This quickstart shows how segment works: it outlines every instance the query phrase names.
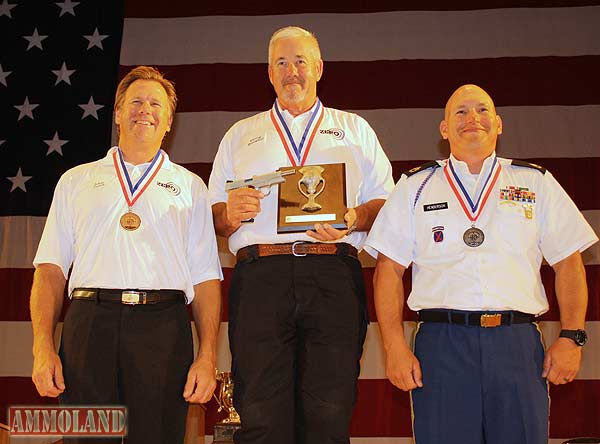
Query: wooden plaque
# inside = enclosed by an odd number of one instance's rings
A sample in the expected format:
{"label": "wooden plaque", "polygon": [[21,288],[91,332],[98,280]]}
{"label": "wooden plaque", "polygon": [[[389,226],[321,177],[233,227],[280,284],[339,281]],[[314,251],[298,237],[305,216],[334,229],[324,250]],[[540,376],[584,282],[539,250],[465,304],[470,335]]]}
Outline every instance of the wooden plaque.
{"label": "wooden plaque", "polygon": [[[285,176],[286,182],[279,184],[278,217],[277,233],[284,233],[301,232],[314,229],[316,223],[327,223],[338,229],[347,229],[347,225],[343,217],[347,211],[346,200],[346,183],[345,164],[339,163],[337,164],[305,165],[304,167],[281,167],[281,171],[296,169],[295,173]],[[303,195],[299,188],[299,182],[308,175],[318,178],[313,182],[318,182],[314,190],[314,204],[309,203],[309,197]],[[305,180],[301,187],[305,194],[310,194]],[[312,174],[307,173],[306,167],[315,167],[318,169],[310,171]],[[319,210],[314,208],[320,206]]]}

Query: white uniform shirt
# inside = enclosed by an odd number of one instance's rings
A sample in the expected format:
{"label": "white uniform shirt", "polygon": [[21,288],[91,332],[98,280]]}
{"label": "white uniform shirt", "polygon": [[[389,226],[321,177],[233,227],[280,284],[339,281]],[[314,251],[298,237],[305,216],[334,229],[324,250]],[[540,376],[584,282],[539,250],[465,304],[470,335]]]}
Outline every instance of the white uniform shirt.
{"label": "white uniform shirt", "polygon": [[[358,115],[324,107],[324,116],[312,143],[305,165],[345,163],[346,173],[346,202],[350,209],[373,199],[386,199],[393,188],[390,163],[379,143],[377,136],[365,120]],[[230,128],[223,138],[214,162],[209,182],[210,203],[227,202],[227,194],[224,190],[225,182],[273,172],[281,167],[292,166],[283,145],[267,111],[238,122]],[[240,248],[254,244],[287,243],[297,241],[316,241],[303,233],[277,234],[277,186],[272,186],[269,194],[261,202],[261,210],[253,223],[243,224],[229,239],[229,248],[234,255]],[[315,107],[295,118],[284,110],[283,115],[296,141],[300,139]],[[339,240],[360,248],[366,237],[365,232],[356,232]]]}
{"label": "white uniform shirt", "polygon": [[[408,177],[403,175],[381,211],[369,234],[365,247],[373,256],[380,252],[406,268],[412,263],[412,291],[407,302],[412,310],[439,308],[467,310],[515,310],[538,315],[549,309],[539,270],[544,257],[551,266],[577,251],[583,251],[599,239],[570,198],[549,172],[544,173],[532,168],[512,165],[510,160],[498,158],[502,168],[498,179],[481,214],[474,225],[485,233],[485,241],[478,247],[468,247],[463,240],[463,234],[473,223],[468,219],[448,183],[443,168],[447,161],[439,161],[440,167],[426,169]],[[471,176],[465,163],[452,159],[456,172],[474,201],[481,191],[495,155],[485,160],[480,177]],[[532,202],[522,202],[522,198]]]}
{"label": "white uniform shirt", "polygon": [[[120,225],[119,219],[128,209],[113,164],[114,146],[103,159],[72,168],[63,175],[56,186],[53,200],[34,262],[35,267],[42,263],[58,264],[66,278],[72,264],[72,271],[69,280],[69,294],[78,287],[130,289],[179,289],[185,291],[188,302],[194,299],[193,285],[212,279],[222,279],[211,213],[208,203],[206,186],[200,178],[186,169],[171,162],[166,154],[162,167],[131,210],[141,217],[141,227],[134,231],[125,231]],[[136,166],[124,163],[134,184],[148,167],[148,163]]]}

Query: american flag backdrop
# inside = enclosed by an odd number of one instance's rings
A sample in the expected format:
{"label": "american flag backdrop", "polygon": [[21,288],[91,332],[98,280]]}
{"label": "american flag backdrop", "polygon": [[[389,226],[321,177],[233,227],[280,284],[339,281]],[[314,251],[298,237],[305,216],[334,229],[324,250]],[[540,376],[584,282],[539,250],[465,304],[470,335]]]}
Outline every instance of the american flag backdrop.
{"label": "american flag backdrop", "polygon": [[[111,142],[113,96],[117,80],[134,65],[155,65],[176,83],[180,101],[173,130],[165,146],[172,159],[207,179],[221,137],[235,121],[269,108],[275,98],[267,77],[267,43],[272,32],[285,25],[300,25],[316,33],[326,65],[318,94],[326,106],[353,111],[366,118],[376,131],[399,179],[401,172],[427,160],[447,157],[448,148],[437,133],[446,99],[461,83],[477,83],[492,95],[505,124],[497,152],[501,157],[528,159],[551,170],[598,233],[600,221],[600,0],[546,0],[522,2],[504,0],[443,2],[439,0],[388,2],[383,0],[282,3],[233,0],[228,2],[160,1],[93,1],[0,0],[0,342],[0,422],[4,421],[7,405],[55,402],[37,397],[30,377],[32,361],[28,298],[33,272],[32,263],[57,179],[69,167],[103,157]],[[373,261],[363,254],[364,275],[369,293],[371,322],[363,356],[358,399],[351,427],[352,444],[408,444],[411,440],[411,413],[408,395],[396,389],[385,379],[384,362],[372,296]],[[590,298],[586,326],[590,338],[578,378],[567,386],[551,387],[550,443],[557,444],[570,437],[600,435],[600,247],[595,245],[584,254]],[[546,264],[541,270],[551,306],[541,323],[548,344],[560,329],[552,270]],[[229,367],[226,300],[225,296],[218,366],[223,371]],[[225,295],[234,261],[220,238],[220,253],[225,275]],[[211,402],[207,414],[206,435],[221,416]],[[405,313],[406,328],[414,328],[414,314]],[[410,272],[404,284],[410,288]]]}

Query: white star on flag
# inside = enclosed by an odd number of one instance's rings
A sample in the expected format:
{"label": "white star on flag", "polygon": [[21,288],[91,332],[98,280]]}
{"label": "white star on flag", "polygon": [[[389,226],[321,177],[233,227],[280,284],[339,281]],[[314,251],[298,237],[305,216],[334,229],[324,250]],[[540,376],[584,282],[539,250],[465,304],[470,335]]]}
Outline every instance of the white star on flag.
{"label": "white star on flag", "polygon": [[18,121],[25,117],[28,117],[34,120],[33,114],[33,110],[39,106],[38,104],[30,104],[27,95],[23,104],[24,105],[15,105],[14,107],[20,111],[19,118],[18,116]]}
{"label": "white star on flag", "polygon": [[5,86],[7,86],[7,83],[6,78],[13,72],[11,71],[3,71],[2,65],[0,63],[0,83],[4,85]]}
{"label": "white star on flag", "polygon": [[84,112],[82,116],[82,120],[88,116],[93,116],[96,120],[100,119],[98,117],[97,111],[105,106],[103,105],[95,104],[94,101],[93,96],[91,96],[87,104],[79,104],[78,106],[82,108]]}
{"label": "white star on flag", "polygon": [[55,84],[55,86],[62,81],[63,81],[69,85],[71,85],[70,78],[70,76],[76,71],[67,69],[66,64],[67,63],[63,62],[61,67],[60,70],[52,70],[52,71],[57,77]]}
{"label": "white star on flag", "polygon": [[62,156],[63,155],[62,150],[62,146],[70,141],[66,140],[62,140],[60,139],[57,131],[55,131],[54,137],[50,140],[44,140],[44,141],[48,146],[47,156],[53,152],[57,152],[58,153]]}
{"label": "white star on flag", "polygon": [[91,48],[96,46],[101,49],[103,50],[102,40],[106,39],[109,35],[100,35],[97,27],[96,27],[93,34],[91,35],[84,35],[83,37],[87,39],[89,42],[87,49],[91,49]]}
{"label": "white star on flag", "polygon": [[11,181],[13,185],[12,186],[10,192],[12,192],[17,188],[19,188],[26,192],[27,192],[26,186],[25,183],[33,177],[31,176],[23,176],[21,168],[19,168],[16,176],[12,177],[6,177],[7,179]]}
{"label": "white star on flag", "polygon": [[2,4],[0,4],[0,16],[4,16],[5,15],[10,18],[12,18],[11,12],[11,8],[12,9],[18,5],[14,4],[10,4],[9,5],[8,0],[4,0]]}
{"label": "white star on flag", "polygon": [[34,47],[34,46],[39,48],[39,49],[43,50],[42,44],[41,42],[49,36],[45,35],[39,35],[37,29],[38,28],[34,28],[34,33],[30,36],[24,36],[25,39],[28,40],[29,44],[28,43],[27,51]]}
{"label": "white star on flag", "polygon": [[68,13],[74,16],[75,16],[74,7],[75,7],[81,2],[73,2],[70,0],[65,0],[64,2],[60,3],[60,2],[55,4],[61,9],[61,11],[59,17],[61,17],[66,13]]}

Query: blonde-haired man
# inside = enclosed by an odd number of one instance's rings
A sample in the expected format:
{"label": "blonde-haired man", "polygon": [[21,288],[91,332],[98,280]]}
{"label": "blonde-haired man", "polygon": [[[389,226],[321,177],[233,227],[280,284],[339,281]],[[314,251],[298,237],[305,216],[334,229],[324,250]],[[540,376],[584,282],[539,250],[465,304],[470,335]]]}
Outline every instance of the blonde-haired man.
{"label": "blonde-haired man", "polygon": [[[34,335],[34,357],[33,380],[41,396],[60,397],[61,403],[71,405],[125,405],[128,409],[128,435],[124,442],[131,444],[184,442],[187,402],[208,402],[215,386],[216,337],[220,320],[220,285],[221,273],[206,186],[196,175],[170,161],[160,145],[172,124],[176,103],[175,87],[153,67],[137,67],[127,74],[116,89],[115,121],[119,129],[119,145],[111,148],[103,159],[68,170],[58,182],[42,238],[34,262],[36,268],[31,295],[31,313]],[[55,352],[54,332],[63,302],[63,294],[67,277],[72,301],[65,317],[59,354]],[[200,344],[195,360],[187,304],[191,305]]]}

